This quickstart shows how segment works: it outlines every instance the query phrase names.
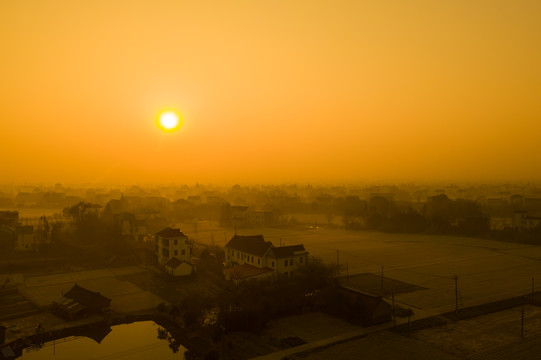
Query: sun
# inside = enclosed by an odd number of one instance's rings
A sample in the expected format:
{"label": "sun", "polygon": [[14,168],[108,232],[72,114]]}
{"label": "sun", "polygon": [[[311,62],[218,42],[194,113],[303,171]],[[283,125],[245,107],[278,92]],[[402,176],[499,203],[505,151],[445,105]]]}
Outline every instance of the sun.
{"label": "sun", "polygon": [[167,110],[160,113],[158,117],[158,126],[164,131],[168,132],[172,132],[177,130],[181,127],[181,122],[180,117],[177,112],[171,110]]}

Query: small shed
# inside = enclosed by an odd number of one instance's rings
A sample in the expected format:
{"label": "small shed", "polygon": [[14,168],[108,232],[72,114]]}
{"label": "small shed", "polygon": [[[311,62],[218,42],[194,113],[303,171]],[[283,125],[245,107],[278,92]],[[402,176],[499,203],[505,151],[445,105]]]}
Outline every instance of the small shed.
{"label": "small shed", "polygon": [[174,276],[187,276],[193,274],[193,265],[185,261],[179,259],[173,256],[164,266],[166,272]]}
{"label": "small shed", "polygon": [[335,286],[320,290],[318,294],[316,302],[322,310],[336,316],[342,317],[353,323],[368,325],[372,325],[386,322],[392,320],[392,307],[380,297],[367,294],[348,288],[341,286]]}
{"label": "small shed", "polygon": [[97,292],[92,291],[75,284],[66,294],[53,302],[53,309],[59,316],[70,320],[86,316],[100,314],[104,310],[110,306],[111,300]]}

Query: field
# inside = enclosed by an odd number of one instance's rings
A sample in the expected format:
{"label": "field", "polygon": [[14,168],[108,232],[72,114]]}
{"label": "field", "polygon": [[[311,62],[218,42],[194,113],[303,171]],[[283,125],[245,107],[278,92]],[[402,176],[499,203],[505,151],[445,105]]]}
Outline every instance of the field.
{"label": "field", "polygon": [[[341,268],[341,275],[346,275],[346,264],[349,274],[371,273],[380,276],[383,270],[384,277],[424,288],[416,291],[395,294],[395,300],[403,306],[410,307],[421,317],[455,310],[455,274],[457,278],[459,307],[467,307],[532,292],[532,277],[537,283],[535,290],[541,290],[541,246],[516,244],[475,238],[448,236],[409,234],[392,234],[373,232],[361,232],[320,228],[290,229],[264,228],[262,229],[238,229],[237,234],[242,235],[262,234],[276,245],[304,244],[311,256],[320,258],[327,262],[336,264],[338,255],[338,261]],[[222,246],[233,236],[234,230],[221,228],[209,222],[199,222],[197,240],[204,243],[214,243]],[[179,224],[181,230],[194,239],[193,224]]]}
{"label": "field", "polygon": [[444,326],[427,329],[414,333],[412,337],[422,342],[459,358],[486,359],[531,359],[537,357],[541,348],[539,337],[541,333],[541,309],[535,306],[524,306],[524,330],[523,337],[521,337],[521,308],[515,308],[456,322],[450,322]]}

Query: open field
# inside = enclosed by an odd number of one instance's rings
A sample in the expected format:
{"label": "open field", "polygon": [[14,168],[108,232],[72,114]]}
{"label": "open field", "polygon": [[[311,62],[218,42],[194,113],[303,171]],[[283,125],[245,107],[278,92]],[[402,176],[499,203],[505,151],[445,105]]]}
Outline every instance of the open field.
{"label": "open field", "polygon": [[537,358],[541,350],[541,343],[539,339],[541,332],[541,308],[534,306],[524,306],[524,338],[521,337],[521,308],[514,308],[469,319],[455,322],[450,322],[443,326],[422,330],[411,335],[417,340],[460,358],[483,359],[532,359]]}
{"label": "open field", "polygon": [[70,272],[51,275],[36,276],[26,278],[24,285],[19,287],[22,294],[36,305],[43,308],[51,305],[53,301],[61,297],[63,293],[67,292],[76,283],[93,291],[97,291],[108,298],[112,299],[111,306],[113,310],[124,312],[137,311],[144,310],[155,307],[163,301],[160,297],[148,291],[143,290],[129,281],[118,279],[123,276],[144,273],[148,271],[138,267],[123,267],[125,268],[104,269]]}
{"label": "open field", "polygon": [[[426,289],[394,295],[396,301],[403,306],[409,306],[418,314],[422,313],[426,315],[443,313],[455,309],[455,284],[454,275],[458,276],[458,293],[459,307],[471,306],[528,293],[532,291],[532,278],[536,279],[536,290],[541,290],[541,246],[510,243],[467,237],[415,234],[397,234],[329,229],[307,229],[256,228],[236,230],[239,235],[262,234],[276,245],[304,244],[310,255],[321,258],[326,262],[337,263],[337,252],[342,270],[341,275],[345,275],[345,263],[351,274],[369,273],[380,275],[383,267],[384,277],[400,281]],[[233,236],[233,230],[221,228],[210,222],[201,222],[198,226],[198,242],[210,243],[212,233],[215,244],[222,245]],[[181,228],[188,236],[193,236],[193,225],[182,224]]]}

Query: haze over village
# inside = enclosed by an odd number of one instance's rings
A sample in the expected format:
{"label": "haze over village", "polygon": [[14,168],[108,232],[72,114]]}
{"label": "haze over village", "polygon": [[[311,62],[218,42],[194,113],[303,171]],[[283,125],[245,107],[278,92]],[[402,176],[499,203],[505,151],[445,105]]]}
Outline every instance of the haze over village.
{"label": "haze over village", "polygon": [[0,359],[346,359],[537,359],[541,351],[541,201],[540,134],[541,56],[541,3],[533,1],[339,1],[129,1],[7,0],[0,2],[0,135]]}

